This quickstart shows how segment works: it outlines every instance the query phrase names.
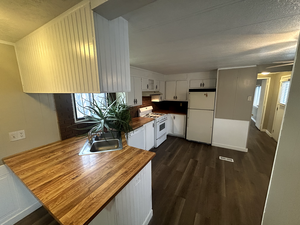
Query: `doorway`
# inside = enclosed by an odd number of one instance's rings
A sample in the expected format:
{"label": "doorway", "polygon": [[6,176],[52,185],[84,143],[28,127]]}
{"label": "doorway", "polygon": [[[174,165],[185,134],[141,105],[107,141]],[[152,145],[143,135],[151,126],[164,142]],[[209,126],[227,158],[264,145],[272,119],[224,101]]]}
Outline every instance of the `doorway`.
{"label": "doorway", "polygon": [[281,128],[283,116],[285,111],[285,109],[287,102],[290,84],[290,76],[283,76],[280,81],[280,85],[275,112],[272,131],[272,136],[277,143],[279,136]]}
{"label": "doorway", "polygon": [[257,83],[255,91],[253,104],[252,115],[252,119],[255,123],[255,126],[261,131],[266,131],[264,130],[263,129],[263,125],[265,117],[266,107],[268,99],[269,90],[270,84],[270,79],[272,79],[268,77],[266,78],[257,78]]}

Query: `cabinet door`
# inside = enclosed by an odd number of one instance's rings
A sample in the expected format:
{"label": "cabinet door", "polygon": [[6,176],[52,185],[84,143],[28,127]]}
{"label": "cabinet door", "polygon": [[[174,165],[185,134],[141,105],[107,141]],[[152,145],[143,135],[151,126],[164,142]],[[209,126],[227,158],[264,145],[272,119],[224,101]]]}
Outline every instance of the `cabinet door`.
{"label": "cabinet door", "polygon": [[142,90],[143,90],[147,91],[149,86],[148,83],[148,78],[142,78]]}
{"label": "cabinet door", "polygon": [[173,132],[173,119],[172,114],[168,114],[167,117],[167,124],[166,122],[167,128],[167,134],[171,134],[172,136]]}
{"label": "cabinet door", "polygon": [[192,89],[197,89],[202,88],[202,84],[201,86],[202,82],[202,80],[200,79],[196,79],[194,80],[190,80],[189,84],[189,88]]}
{"label": "cabinet door", "polygon": [[216,86],[216,79],[204,79],[203,81],[202,88],[215,88]]}
{"label": "cabinet door", "polygon": [[154,89],[155,91],[159,91],[160,89],[160,81],[158,80],[154,80]]}
{"label": "cabinet door", "polygon": [[176,100],[187,100],[187,81],[177,81],[176,84]]}
{"label": "cabinet door", "polygon": [[159,81],[159,90],[162,94],[162,100],[165,100],[166,99],[165,94],[165,81]]}
{"label": "cabinet door", "polygon": [[154,121],[152,121],[144,125],[145,127],[145,150],[147,150],[148,151],[154,147]]}
{"label": "cabinet door", "polygon": [[142,79],[137,77],[135,77],[134,80],[134,93],[136,101],[135,105],[142,105]]}
{"label": "cabinet door", "polygon": [[126,102],[128,106],[134,106],[135,104],[135,78],[133,77],[131,77],[131,91],[126,93]]}
{"label": "cabinet door", "polygon": [[166,81],[166,100],[175,100],[176,90],[176,81]]}
{"label": "cabinet door", "polygon": [[186,116],[184,115],[172,114],[173,120],[173,134],[176,136],[185,137],[185,126],[186,122],[185,120]]}

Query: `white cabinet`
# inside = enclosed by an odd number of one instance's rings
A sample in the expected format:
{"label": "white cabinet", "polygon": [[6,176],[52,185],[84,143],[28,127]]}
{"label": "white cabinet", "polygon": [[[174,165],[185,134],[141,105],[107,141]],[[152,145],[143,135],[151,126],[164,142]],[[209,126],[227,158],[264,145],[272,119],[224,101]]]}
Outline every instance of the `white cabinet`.
{"label": "white cabinet", "polygon": [[153,79],[143,78],[142,79],[142,90],[145,91],[153,91],[154,89],[154,81]]}
{"label": "white cabinet", "polygon": [[187,99],[187,81],[166,81],[166,100],[171,100],[186,101]]}
{"label": "white cabinet", "polygon": [[190,80],[189,87],[191,89],[202,89],[200,88],[207,89],[216,88],[216,79],[193,79],[195,80]]}
{"label": "white cabinet", "polygon": [[159,91],[162,95],[162,100],[165,100],[166,99],[165,90],[165,81],[159,81]]}
{"label": "white cabinet", "polygon": [[149,151],[151,149],[154,147],[154,121],[152,121],[144,125],[145,129],[145,150]]}
{"label": "white cabinet", "polygon": [[154,91],[160,91],[160,81],[158,80],[154,80]]}
{"label": "white cabinet", "polygon": [[172,114],[168,114],[168,134],[175,136],[181,137],[185,137],[186,123],[186,115]]}
{"label": "white cabinet", "polygon": [[111,21],[107,20],[91,10],[89,2],[84,1],[75,6],[48,23],[22,39],[16,43],[16,50],[22,83],[23,91],[29,93],[89,93],[130,91],[130,73],[129,52],[128,29],[128,22],[124,19],[120,17]]}
{"label": "white cabinet", "polygon": [[151,169],[151,160],[120,192],[116,196],[88,225],[137,225],[148,224],[153,214],[152,208]]}
{"label": "white cabinet", "polygon": [[131,91],[125,93],[126,97],[126,104],[129,106],[137,106],[142,104],[142,79],[138,77],[131,77]]}

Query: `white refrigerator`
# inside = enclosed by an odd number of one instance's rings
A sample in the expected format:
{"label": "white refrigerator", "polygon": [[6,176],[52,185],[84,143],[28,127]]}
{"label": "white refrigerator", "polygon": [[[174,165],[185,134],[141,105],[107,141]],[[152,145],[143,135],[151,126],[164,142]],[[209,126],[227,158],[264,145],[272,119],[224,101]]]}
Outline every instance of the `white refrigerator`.
{"label": "white refrigerator", "polygon": [[211,144],[212,140],[212,131],[214,114],[215,98],[215,89],[209,90],[194,90],[190,90],[189,94],[188,105],[187,128],[187,135],[186,139],[193,141]]}

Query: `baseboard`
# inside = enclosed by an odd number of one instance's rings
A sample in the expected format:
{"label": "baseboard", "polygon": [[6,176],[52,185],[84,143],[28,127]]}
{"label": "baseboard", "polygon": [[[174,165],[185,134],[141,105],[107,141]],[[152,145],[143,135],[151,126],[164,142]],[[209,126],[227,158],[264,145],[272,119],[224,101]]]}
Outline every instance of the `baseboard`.
{"label": "baseboard", "polygon": [[268,136],[272,137],[272,134],[267,130],[264,131],[268,134]]}
{"label": "baseboard", "polygon": [[148,225],[153,215],[153,210],[151,209],[145,220],[142,225]]}
{"label": "baseboard", "polygon": [[9,225],[14,224],[22,219],[39,208],[41,207],[41,204],[38,202],[37,202],[32,205],[21,211],[12,217],[5,221],[2,225]]}
{"label": "baseboard", "polygon": [[213,142],[212,145],[212,146],[224,148],[228,149],[235,150],[243,152],[248,152],[248,148],[244,148],[236,146],[227,145]]}
{"label": "baseboard", "polygon": [[255,124],[256,122],[256,121],[252,116],[251,119]]}

